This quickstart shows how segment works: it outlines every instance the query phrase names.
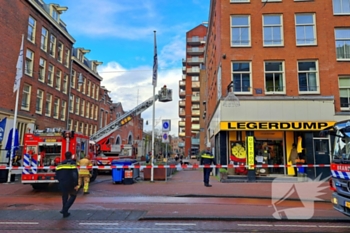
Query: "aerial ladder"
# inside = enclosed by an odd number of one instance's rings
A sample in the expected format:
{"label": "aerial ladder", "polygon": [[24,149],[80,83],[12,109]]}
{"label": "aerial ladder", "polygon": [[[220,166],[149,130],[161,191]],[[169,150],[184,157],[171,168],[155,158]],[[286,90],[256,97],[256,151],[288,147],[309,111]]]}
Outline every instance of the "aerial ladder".
{"label": "aerial ladder", "polygon": [[101,152],[111,151],[111,146],[108,142],[110,137],[113,133],[124,125],[131,121],[133,117],[139,115],[153,105],[154,101],[167,102],[172,101],[172,89],[167,89],[165,85],[158,93],[157,95],[153,96],[135,107],[131,110],[125,113],[104,127],[99,130],[94,134],[90,136],[90,140],[98,146]]}

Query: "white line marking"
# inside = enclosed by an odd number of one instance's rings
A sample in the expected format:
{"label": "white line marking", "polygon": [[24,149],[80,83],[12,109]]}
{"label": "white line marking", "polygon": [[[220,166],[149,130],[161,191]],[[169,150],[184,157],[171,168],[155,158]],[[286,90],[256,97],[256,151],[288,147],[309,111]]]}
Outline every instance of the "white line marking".
{"label": "white line marking", "polygon": [[40,223],[37,222],[0,222],[1,225],[11,224],[14,225],[36,225]]}
{"label": "white line marking", "polygon": [[155,223],[155,225],[177,225],[190,226],[194,226],[197,224],[193,223]]}
{"label": "white line marking", "polygon": [[284,227],[301,227],[310,228],[314,228],[318,226],[316,225],[275,225],[273,226]]}
{"label": "white line marking", "polygon": [[109,222],[103,223],[96,223],[84,222],[80,222],[79,225],[119,225],[119,223],[107,223]]}
{"label": "white line marking", "polygon": [[320,228],[350,228],[350,226],[333,226],[319,225]]}
{"label": "white line marking", "polygon": [[268,224],[236,224],[239,226],[262,226],[271,227],[274,225]]}

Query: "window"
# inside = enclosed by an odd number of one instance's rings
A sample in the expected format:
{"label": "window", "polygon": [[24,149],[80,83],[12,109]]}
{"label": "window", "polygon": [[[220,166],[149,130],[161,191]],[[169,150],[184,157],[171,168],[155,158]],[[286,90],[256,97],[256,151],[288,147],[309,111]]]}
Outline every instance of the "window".
{"label": "window", "polygon": [[52,87],[53,85],[53,80],[54,70],[54,66],[50,64],[49,63],[48,69],[47,84]]}
{"label": "window", "polygon": [[230,0],[231,3],[243,3],[250,2],[250,0]]}
{"label": "window", "polygon": [[74,95],[71,95],[69,99],[70,103],[69,101],[69,112],[72,113],[73,113],[74,107]]}
{"label": "window", "polygon": [[350,28],[344,28],[338,29],[340,28],[336,29],[335,30],[335,36],[336,50],[337,60],[350,60]]}
{"label": "window", "polygon": [[43,91],[38,89],[37,91],[36,106],[36,113],[41,114],[42,114],[42,110],[43,98]]}
{"label": "window", "polygon": [[95,115],[94,120],[97,120],[98,114],[98,107],[99,106],[95,105]]}
{"label": "window", "polygon": [[232,65],[232,77],[234,85],[234,92],[237,93],[251,93],[251,63],[249,62],[233,62]]}
{"label": "window", "polygon": [[52,96],[51,94],[47,94],[46,96],[45,107],[45,116],[51,116],[51,110],[52,100]]}
{"label": "window", "polygon": [[30,102],[31,86],[27,85],[28,84],[24,84],[23,88],[22,101],[21,108],[22,110],[26,110],[29,111]]}
{"label": "window", "polygon": [[43,51],[47,51],[47,45],[48,35],[48,31],[47,29],[43,27],[42,29],[41,36],[41,48]]}
{"label": "window", "polygon": [[68,121],[68,128],[69,130],[73,130],[73,127],[72,129],[73,125],[73,121],[74,120],[70,119]]}
{"label": "window", "polygon": [[33,68],[34,54],[31,50],[27,49],[26,53],[25,68],[25,74],[29,75],[27,76],[32,76],[33,74]]}
{"label": "window", "polygon": [[263,35],[264,39],[263,40],[264,46],[274,46],[283,45],[282,28],[282,15],[264,15],[263,18]]}
{"label": "window", "polygon": [[68,82],[68,75],[66,74],[63,79],[62,92],[66,94],[67,94]]}
{"label": "window", "polygon": [[78,129],[79,123],[77,120],[75,123],[75,127],[74,127],[76,132],[78,132],[79,128]]}
{"label": "window", "polygon": [[296,27],[296,44],[299,45],[315,45],[317,44],[316,37],[315,16],[314,14],[297,14],[295,15]]}
{"label": "window", "polygon": [[81,114],[79,115],[84,116],[85,108],[85,100],[82,99],[81,102]]}
{"label": "window", "polygon": [[38,80],[42,82],[45,82],[45,76],[46,64],[46,60],[45,60],[42,58],[40,58],[39,63],[39,76]]}
{"label": "window", "polygon": [[281,93],[285,92],[284,83],[284,66],[283,62],[265,62],[265,84],[266,92],[267,94],[272,93],[277,93],[275,92]]}
{"label": "window", "polygon": [[299,92],[310,92],[314,93],[318,91],[319,87],[318,86],[318,77],[317,62],[315,61],[299,61],[298,64],[298,76],[299,88]]}
{"label": "window", "polygon": [[91,81],[88,81],[88,85],[87,96],[90,96],[91,92]]}
{"label": "window", "polygon": [[83,78],[83,85],[82,83],[83,87],[81,88],[83,88],[82,93],[85,94],[86,92],[86,78]]}
{"label": "window", "polygon": [[29,16],[28,25],[27,39],[33,43],[35,43],[35,35],[36,25],[36,21],[33,17]]}
{"label": "window", "polygon": [[58,90],[62,89],[61,88],[61,70],[57,70],[56,73],[55,88]]}
{"label": "window", "polygon": [[350,14],[350,0],[333,0],[333,11],[334,15],[339,15]]}
{"label": "window", "polygon": [[71,88],[75,88],[76,78],[76,71],[74,70],[72,70],[72,76],[71,80],[72,78],[71,83]]}
{"label": "window", "polygon": [[89,118],[92,119],[93,119],[93,116],[94,112],[93,111],[94,107],[92,103],[90,105],[90,114]]}
{"label": "window", "polygon": [[55,57],[56,47],[56,38],[53,34],[52,36],[51,34],[50,39],[49,52],[52,57]]}
{"label": "window", "polygon": [[282,0],[262,0],[263,3],[276,2],[282,2]]}
{"label": "window", "polygon": [[79,109],[80,105],[79,107],[80,103],[80,98],[78,97],[76,97],[75,112],[76,115],[79,115]]}
{"label": "window", "polygon": [[60,104],[60,99],[56,98],[55,97],[54,104],[53,113],[53,117],[56,119],[58,119],[59,108]]}
{"label": "window", "polygon": [[63,57],[63,51],[64,45],[60,42],[58,42],[57,55],[57,60],[61,63],[62,63]]}
{"label": "window", "polygon": [[234,15],[236,16],[231,16],[231,46],[250,46],[251,42],[250,41],[250,16],[246,15]]}
{"label": "window", "polygon": [[95,84],[92,84],[92,91],[91,98],[95,98]]}
{"label": "window", "polygon": [[350,110],[350,76],[348,77],[339,77],[339,86],[340,100],[340,104],[341,110]]}
{"label": "window", "polygon": [[85,134],[88,135],[88,124],[86,122],[85,127]]}
{"label": "window", "polygon": [[64,61],[64,65],[67,67],[69,67],[70,55],[70,51],[67,47],[65,50],[65,54],[64,57],[65,57]]}
{"label": "window", "polygon": [[99,88],[100,87],[96,86],[96,92],[95,97],[96,95],[95,99],[98,100],[99,100]]}
{"label": "window", "polygon": [[77,131],[83,133],[83,131],[84,123],[80,122],[79,125],[79,131]]}
{"label": "window", "polygon": [[54,20],[58,22],[59,20],[59,14],[57,10],[52,7],[51,10],[51,15]]}
{"label": "window", "polygon": [[90,104],[88,101],[86,104],[86,113],[85,117],[88,118],[89,118],[90,110]]}

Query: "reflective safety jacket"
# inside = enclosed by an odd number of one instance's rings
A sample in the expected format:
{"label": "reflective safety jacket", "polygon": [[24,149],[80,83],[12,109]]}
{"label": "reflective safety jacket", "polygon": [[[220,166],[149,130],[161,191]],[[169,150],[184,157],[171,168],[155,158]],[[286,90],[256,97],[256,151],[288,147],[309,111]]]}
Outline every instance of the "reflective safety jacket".
{"label": "reflective safety jacket", "polygon": [[69,160],[65,160],[60,164],[56,167],[56,178],[59,182],[59,184],[61,191],[68,191],[66,192],[73,190],[78,184],[78,170],[76,165],[76,161],[71,159],[67,159]]}
{"label": "reflective safety jacket", "polygon": [[209,165],[213,164],[216,165],[216,163],[214,159],[214,156],[209,152],[205,152],[205,153],[201,155],[201,165]]}
{"label": "reflective safety jacket", "polygon": [[[92,166],[92,164],[90,160],[85,157],[86,158],[81,159],[77,164],[79,166]],[[79,175],[89,175],[90,173],[90,172],[88,168],[79,168]]]}

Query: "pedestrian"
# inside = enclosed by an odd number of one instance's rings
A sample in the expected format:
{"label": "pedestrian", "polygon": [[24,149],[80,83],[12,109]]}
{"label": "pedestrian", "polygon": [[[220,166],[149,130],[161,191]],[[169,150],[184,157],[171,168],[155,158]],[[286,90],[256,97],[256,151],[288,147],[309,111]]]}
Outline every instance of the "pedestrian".
{"label": "pedestrian", "polygon": [[78,171],[75,160],[72,159],[72,154],[69,150],[65,154],[65,160],[56,167],[56,177],[59,182],[59,187],[62,194],[62,209],[59,213],[63,214],[63,218],[66,218],[70,216],[70,214],[68,211],[74,202],[76,198],[77,194],[78,176]]}
{"label": "pedestrian", "polygon": [[296,164],[296,160],[299,159],[299,158],[296,145],[294,142],[292,145],[292,147],[289,157],[288,162],[289,162],[293,163],[291,164],[294,165],[294,171],[295,173],[294,175],[296,178],[297,174],[297,167],[295,166]]}
{"label": "pedestrian", "polygon": [[[216,163],[214,159],[214,157],[211,152],[211,148],[209,146],[206,151],[201,155],[201,165],[209,165],[213,164],[216,165]],[[212,170],[212,168],[205,168],[204,166],[203,170],[204,180],[204,186],[209,187],[213,186],[209,184],[209,180],[210,174]]]}
{"label": "pedestrian", "polygon": [[89,184],[91,176],[90,170],[87,168],[85,167],[90,166],[92,166],[92,164],[88,157],[86,156],[85,156],[76,164],[79,166],[83,166],[86,168],[79,168],[79,173],[78,186],[78,190],[80,189],[83,184],[83,188],[84,194],[89,194]]}

